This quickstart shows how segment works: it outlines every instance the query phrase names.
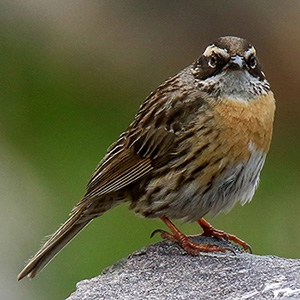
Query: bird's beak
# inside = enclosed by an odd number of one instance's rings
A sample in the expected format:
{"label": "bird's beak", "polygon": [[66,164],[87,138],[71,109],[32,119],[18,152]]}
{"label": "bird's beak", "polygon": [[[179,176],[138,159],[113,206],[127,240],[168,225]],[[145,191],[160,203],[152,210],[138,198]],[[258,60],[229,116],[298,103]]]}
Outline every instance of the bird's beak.
{"label": "bird's beak", "polygon": [[244,58],[238,55],[237,55],[233,57],[232,56],[229,62],[228,67],[233,70],[240,70],[245,66],[245,62]]}

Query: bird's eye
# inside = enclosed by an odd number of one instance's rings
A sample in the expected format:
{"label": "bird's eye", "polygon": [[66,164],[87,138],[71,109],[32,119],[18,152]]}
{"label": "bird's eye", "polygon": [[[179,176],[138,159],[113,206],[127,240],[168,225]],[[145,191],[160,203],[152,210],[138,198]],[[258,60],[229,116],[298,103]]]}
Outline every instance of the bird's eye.
{"label": "bird's eye", "polygon": [[215,68],[216,67],[218,63],[218,59],[216,55],[214,54],[213,54],[209,57],[208,64],[211,68]]}
{"label": "bird's eye", "polygon": [[257,63],[257,61],[254,55],[251,55],[248,60],[247,63],[250,68],[253,69],[256,67]]}

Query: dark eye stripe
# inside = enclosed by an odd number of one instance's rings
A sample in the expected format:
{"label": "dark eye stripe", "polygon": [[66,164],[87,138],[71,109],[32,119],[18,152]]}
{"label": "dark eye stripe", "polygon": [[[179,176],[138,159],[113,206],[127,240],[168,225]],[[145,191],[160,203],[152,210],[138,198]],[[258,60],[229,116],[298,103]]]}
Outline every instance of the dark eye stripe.
{"label": "dark eye stripe", "polygon": [[213,56],[201,56],[194,64],[193,68],[195,72],[195,76],[197,79],[204,80],[209,77],[213,76],[219,73],[226,64],[227,62],[228,61],[224,59],[224,57],[216,53],[212,54],[215,59],[216,60],[214,64],[210,64],[210,60]]}

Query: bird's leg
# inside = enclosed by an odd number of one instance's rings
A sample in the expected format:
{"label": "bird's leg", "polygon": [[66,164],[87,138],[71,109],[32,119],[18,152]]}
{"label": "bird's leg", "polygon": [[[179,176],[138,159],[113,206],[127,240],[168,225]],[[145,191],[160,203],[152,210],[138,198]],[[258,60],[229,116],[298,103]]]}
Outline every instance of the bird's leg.
{"label": "bird's leg", "polygon": [[182,233],[167,217],[163,216],[161,219],[169,228],[171,230],[172,234],[160,229],[153,232],[151,236],[152,236],[157,233],[160,233],[161,237],[164,239],[176,242],[188,253],[195,256],[197,255],[201,252],[212,252],[216,251],[220,252],[224,252],[228,250],[234,252],[229,248],[221,247],[211,244],[208,243],[198,244],[189,240],[187,236]]}
{"label": "bird's leg", "polygon": [[244,250],[249,252],[252,253],[252,250],[249,244],[237,237],[235,235],[229,234],[225,232],[214,228],[212,225],[202,218],[197,221],[198,223],[202,228],[204,232],[200,235],[203,235],[201,236],[214,237],[218,239],[224,238],[223,239],[232,241],[237,244],[243,247]]}

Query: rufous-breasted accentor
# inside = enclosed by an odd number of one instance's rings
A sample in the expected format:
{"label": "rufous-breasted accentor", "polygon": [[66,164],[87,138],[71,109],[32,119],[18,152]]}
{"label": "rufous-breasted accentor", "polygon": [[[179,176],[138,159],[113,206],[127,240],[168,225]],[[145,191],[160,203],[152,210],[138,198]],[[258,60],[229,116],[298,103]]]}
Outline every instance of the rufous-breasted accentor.
{"label": "rufous-breasted accentor", "polygon": [[19,274],[18,279],[28,276],[32,278],[75,236],[94,219],[120,203],[128,200],[131,209],[147,218],[160,218],[170,229],[172,233],[160,230],[161,237],[178,242],[189,254],[196,255],[203,251],[224,251],[227,249],[211,244],[196,244],[177,229],[170,219],[181,219],[185,221],[198,221],[204,231],[203,235],[229,239],[249,250],[248,244],[234,236],[215,229],[202,218],[208,213],[217,214],[222,211],[229,211],[239,200],[243,205],[251,200],[258,185],[260,175],[271,141],[275,104],[273,94],[258,61],[255,48],[244,39],[228,36],[220,38],[208,46],[200,58],[161,85],[146,98],[129,127],[110,148],[90,179],[85,196],[72,210],[69,218],[48,240]]}

